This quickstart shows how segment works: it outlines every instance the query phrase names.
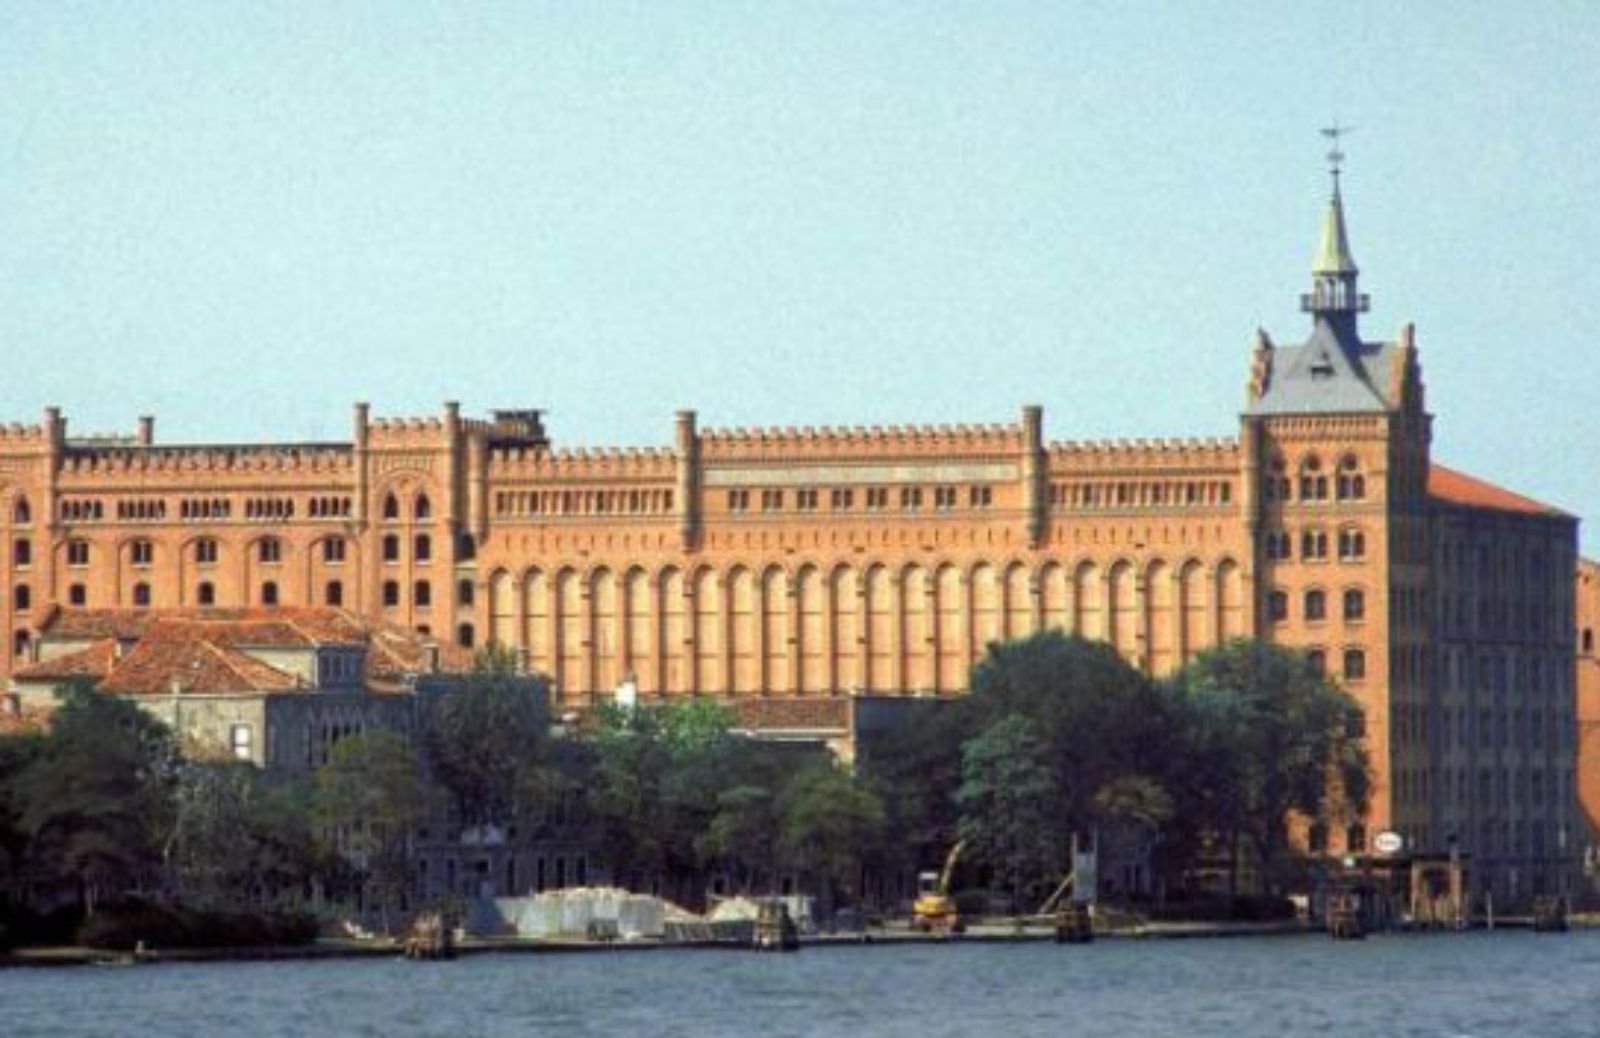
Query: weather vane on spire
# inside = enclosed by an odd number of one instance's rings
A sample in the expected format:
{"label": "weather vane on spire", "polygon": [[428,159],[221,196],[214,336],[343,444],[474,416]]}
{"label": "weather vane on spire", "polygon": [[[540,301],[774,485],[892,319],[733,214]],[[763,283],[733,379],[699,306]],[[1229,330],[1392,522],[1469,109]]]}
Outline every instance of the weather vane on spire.
{"label": "weather vane on spire", "polygon": [[1335,191],[1338,187],[1342,164],[1346,157],[1340,146],[1340,138],[1352,132],[1354,127],[1340,125],[1336,118],[1333,125],[1321,129],[1321,134],[1329,139],[1331,147],[1326,155],[1334,181]]}

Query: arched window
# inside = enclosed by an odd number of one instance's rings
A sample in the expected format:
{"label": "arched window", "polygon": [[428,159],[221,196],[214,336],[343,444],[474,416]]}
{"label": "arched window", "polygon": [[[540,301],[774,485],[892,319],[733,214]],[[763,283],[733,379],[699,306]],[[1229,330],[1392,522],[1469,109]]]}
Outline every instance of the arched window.
{"label": "arched window", "polygon": [[383,561],[388,562],[399,561],[399,536],[392,534],[387,534],[382,539],[382,547],[381,552]]}
{"label": "arched window", "polygon": [[342,538],[335,537],[322,540],[322,555],[324,563],[335,564],[343,562],[346,556],[346,543]]}
{"label": "arched window", "polygon": [[431,583],[425,579],[414,582],[413,593],[413,604],[418,607],[426,607],[431,606]]}
{"label": "arched window", "polygon": [[279,605],[279,590],[276,581],[265,581],[261,586],[261,605],[271,607]]}
{"label": "arched window", "polygon": [[1269,593],[1268,600],[1268,619],[1274,622],[1281,622],[1287,620],[1289,599],[1287,593],[1281,590],[1274,590]]}
{"label": "arched window", "polygon": [[261,563],[272,564],[281,562],[282,554],[282,548],[281,541],[274,537],[266,537],[258,542],[258,558]]}
{"label": "arched window", "polygon": [[419,534],[414,537],[414,560],[421,562],[429,561],[431,557],[431,538],[426,534]]}
{"label": "arched window", "polygon": [[13,545],[13,565],[19,568],[31,566],[31,541],[27,538],[17,538]]}
{"label": "arched window", "polygon": [[82,607],[86,605],[87,599],[86,586],[81,583],[75,583],[69,586],[69,594],[68,592],[69,605],[76,607]]}
{"label": "arched window", "polygon": [[460,647],[467,648],[472,648],[474,644],[475,636],[474,626],[470,623],[461,623],[457,629],[457,643]]}
{"label": "arched window", "polygon": [[132,565],[142,567],[152,565],[154,560],[154,544],[148,540],[141,539],[130,542],[130,560]]}
{"label": "arched window", "polygon": [[470,534],[462,533],[458,539],[458,557],[460,561],[470,561],[476,558],[476,539]]}
{"label": "arched window", "polygon": [[457,585],[457,604],[464,607],[469,607],[473,605],[474,597],[474,585],[470,579],[461,579]]}
{"label": "arched window", "polygon": [[68,542],[66,548],[67,564],[72,567],[83,567],[88,565],[90,561],[90,543],[80,540],[73,540]]}
{"label": "arched window", "polygon": [[151,589],[148,583],[142,581],[134,584],[132,590],[132,602],[135,607],[149,607],[151,603]]}
{"label": "arched window", "polygon": [[431,518],[431,503],[426,493],[418,495],[414,507],[414,518],[417,520],[425,520]]}
{"label": "arched window", "polygon": [[1304,618],[1308,621],[1319,621],[1326,618],[1326,595],[1321,589],[1313,589],[1306,592],[1304,598]]}
{"label": "arched window", "polygon": [[1365,540],[1363,531],[1352,529],[1341,529],[1338,533],[1338,555],[1341,560],[1358,560],[1364,558],[1365,552]]}
{"label": "arched window", "polygon": [[1365,498],[1365,484],[1364,477],[1359,470],[1359,462],[1353,454],[1347,454],[1341,459],[1336,480],[1336,495],[1339,500],[1359,500]]}
{"label": "arched window", "polygon": [[341,607],[343,603],[343,595],[342,582],[337,580],[328,581],[325,587],[325,604],[331,607]]}
{"label": "arched window", "polygon": [[1307,651],[1306,656],[1307,662],[1317,674],[1324,674],[1326,671],[1326,652],[1320,649],[1312,649]]}
{"label": "arched window", "polygon": [[13,508],[13,522],[18,525],[31,523],[31,510],[27,498],[19,495],[15,500]]}
{"label": "arched window", "polygon": [[19,584],[13,590],[13,608],[15,612],[28,612],[31,608],[31,592],[28,584]]}
{"label": "arched window", "polygon": [[1358,621],[1364,619],[1364,592],[1359,589],[1346,589],[1343,594],[1343,618],[1347,621]]}
{"label": "arched window", "polygon": [[1344,651],[1343,664],[1343,676],[1346,681],[1358,681],[1365,678],[1365,655],[1362,649],[1348,649]]}
{"label": "arched window", "polygon": [[211,538],[201,538],[195,542],[194,551],[196,563],[200,565],[211,565],[216,563],[218,559],[218,542]]}
{"label": "arched window", "polygon": [[382,598],[384,607],[395,607],[399,605],[400,594],[398,581],[389,580],[382,583]]}
{"label": "arched window", "polygon": [[384,499],[382,506],[382,518],[385,520],[397,520],[399,517],[399,504],[397,499],[394,494],[390,493]]}
{"label": "arched window", "polygon": [[203,581],[198,584],[196,599],[199,606],[206,607],[212,607],[215,603],[215,594],[214,585],[208,581]]}

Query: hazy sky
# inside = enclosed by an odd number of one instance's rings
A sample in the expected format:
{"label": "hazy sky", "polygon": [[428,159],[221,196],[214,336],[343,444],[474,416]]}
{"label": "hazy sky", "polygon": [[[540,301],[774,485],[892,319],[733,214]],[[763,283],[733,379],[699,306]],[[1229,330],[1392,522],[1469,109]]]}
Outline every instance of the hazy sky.
{"label": "hazy sky", "polygon": [[1439,460],[1600,520],[1600,8],[1593,3],[1075,4],[670,3],[99,4],[0,0],[0,419],[35,421],[46,403],[62,404],[77,431],[131,430],[137,413],[155,412],[161,440],[346,437],[354,399],[385,415],[540,405],[562,443],[667,444],[674,408],[696,407],[705,425],[1011,421],[1023,403],[1043,403],[1051,439],[1235,433],[1254,328],[1293,342],[1327,183],[1318,128],[1335,117],[1353,124],[1345,195],[1374,338],[1416,321]]}

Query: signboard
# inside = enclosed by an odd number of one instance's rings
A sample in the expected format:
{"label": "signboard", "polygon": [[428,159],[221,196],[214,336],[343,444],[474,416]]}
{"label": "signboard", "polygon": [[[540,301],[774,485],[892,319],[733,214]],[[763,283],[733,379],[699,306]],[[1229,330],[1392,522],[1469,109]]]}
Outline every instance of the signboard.
{"label": "signboard", "polygon": [[1400,834],[1393,831],[1384,831],[1377,834],[1373,840],[1374,849],[1380,854],[1391,855],[1398,853],[1404,847],[1404,841]]}

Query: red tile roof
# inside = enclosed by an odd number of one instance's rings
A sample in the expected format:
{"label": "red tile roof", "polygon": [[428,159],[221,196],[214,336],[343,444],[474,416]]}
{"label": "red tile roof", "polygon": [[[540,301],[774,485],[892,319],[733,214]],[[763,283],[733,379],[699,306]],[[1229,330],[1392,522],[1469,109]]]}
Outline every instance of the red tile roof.
{"label": "red tile roof", "polygon": [[1428,492],[1433,498],[1451,504],[1526,514],[1544,515],[1554,517],[1567,517],[1568,513],[1549,505],[1521,495],[1436,463],[1431,464],[1428,481]]}
{"label": "red tile roof", "polygon": [[22,682],[35,681],[58,682],[77,677],[103,678],[111,672],[118,658],[118,641],[114,638],[104,638],[80,649],[25,665],[13,672],[13,679]]}
{"label": "red tile roof", "polygon": [[739,727],[756,731],[816,731],[820,730],[845,731],[849,729],[852,704],[848,698],[798,697],[797,698],[741,699],[731,702]]}
{"label": "red tile roof", "polygon": [[105,691],[134,695],[170,695],[174,689],[183,694],[209,694],[287,691],[301,687],[300,679],[243,652],[229,643],[227,625],[163,618],[154,623],[143,638],[121,659],[99,686]]}
{"label": "red tile roof", "polygon": [[471,651],[433,643],[432,639],[393,624],[366,620],[346,610],[330,608],[206,609],[56,609],[44,622],[41,636],[48,642],[90,642],[82,649],[24,667],[14,675],[18,680],[59,681],[81,675],[93,676],[106,691],[129,694],[170,695],[175,682],[182,692],[207,694],[285,691],[303,687],[302,680],[249,654],[252,649],[308,649],[330,644],[367,646],[367,679],[376,692],[401,690],[408,675],[432,669],[435,652],[440,671],[465,671],[473,664]]}

